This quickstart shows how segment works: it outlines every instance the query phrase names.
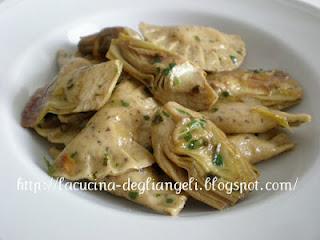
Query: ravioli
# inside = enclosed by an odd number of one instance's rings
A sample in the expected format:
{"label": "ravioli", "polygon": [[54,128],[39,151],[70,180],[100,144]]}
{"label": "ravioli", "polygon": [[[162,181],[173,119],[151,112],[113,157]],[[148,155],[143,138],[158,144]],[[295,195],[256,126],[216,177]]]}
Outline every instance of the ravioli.
{"label": "ravioli", "polygon": [[44,117],[47,113],[62,114],[67,114],[90,111],[99,110],[109,99],[121,73],[122,69],[122,63],[116,60],[94,65],[91,65],[88,61],[81,58],[76,58],[62,67],[54,82],[48,84],[44,87],[37,90],[27,104],[22,114],[22,127],[35,127]]}
{"label": "ravioli", "polygon": [[[207,179],[216,177],[218,182],[242,182],[247,183],[257,181],[257,172],[247,161],[240,156],[233,144],[231,144],[224,133],[202,115],[196,112],[190,110],[174,102],[169,102],[162,107],[154,118],[154,124],[152,128],[152,141],[156,160],[161,168],[164,162],[173,162],[166,165],[170,167],[163,167],[165,172],[176,181],[181,181],[176,178],[176,174],[171,175],[167,168],[172,169],[172,164],[187,171],[187,177],[196,179],[200,186],[204,187]],[[210,205],[215,208],[221,209],[232,205],[245,196],[245,193],[234,191],[229,194],[224,190],[217,190],[208,191],[208,193],[199,197],[199,193],[195,194],[196,189],[187,193],[194,197]],[[182,172],[177,175],[186,178]],[[210,195],[209,198],[204,196]]]}
{"label": "ravioli", "polygon": [[224,71],[230,71],[238,68],[242,63],[246,55],[246,51],[245,44],[240,37],[241,36],[225,34],[211,27],[197,26],[189,25],[191,26],[158,26],[145,23],[140,23],[139,28],[145,40],[149,41],[160,47],[176,53],[187,59],[193,64],[207,71],[219,72]]}
{"label": "ravioli", "polygon": [[122,197],[139,204],[143,205],[156,211],[160,213],[167,214],[175,216],[181,211],[184,206],[186,202],[187,198],[184,194],[177,194],[172,190],[152,189],[152,184],[158,184],[162,182],[169,181],[166,177],[160,174],[156,171],[154,167],[148,167],[141,170],[134,170],[130,172],[124,174],[120,176],[112,176],[108,177],[103,181],[114,183],[118,185],[122,185],[126,183],[129,178],[131,182],[138,183],[147,183],[148,178],[152,179],[149,184],[149,188],[143,193],[139,193],[139,191],[125,191],[121,188],[117,188],[115,191],[111,191],[112,194]]}
{"label": "ravioli", "polygon": [[67,115],[60,115],[48,114],[42,119],[38,125],[34,127],[35,131],[41,136],[47,138],[49,142],[54,143],[67,145],[85,126],[94,113],[95,112],[82,112],[84,113],[79,113]]}
{"label": "ravioli", "polygon": [[55,160],[53,176],[62,177],[72,180],[86,179],[91,180],[100,179],[109,176],[118,176],[130,171],[144,168],[150,166],[154,163],[154,159],[151,153],[137,141],[138,131],[145,125],[151,125],[150,121],[145,120],[145,116],[152,116],[157,106],[156,102],[148,96],[143,87],[138,83],[123,80],[118,86],[109,102],[92,117],[85,127],[64,149]]}
{"label": "ravioli", "polygon": [[269,71],[257,70],[250,71],[241,69],[229,72],[212,73],[208,74],[207,79],[209,83],[216,91],[220,96],[227,95],[229,96],[224,100],[233,101],[247,101],[254,100],[260,104],[269,107],[277,109],[282,109],[290,107],[300,102],[303,96],[303,91],[300,85],[296,80],[292,79],[290,75],[278,70]]}
{"label": "ravioli", "polygon": [[205,72],[194,66],[188,61],[177,55],[162,49],[150,43],[144,41],[126,37],[121,37],[113,41],[107,54],[108,59],[118,59],[122,61],[124,65],[124,70],[147,86],[155,98],[163,104],[169,101],[175,101],[189,108],[197,110],[205,110],[210,108],[218,98],[215,92],[207,82]]}

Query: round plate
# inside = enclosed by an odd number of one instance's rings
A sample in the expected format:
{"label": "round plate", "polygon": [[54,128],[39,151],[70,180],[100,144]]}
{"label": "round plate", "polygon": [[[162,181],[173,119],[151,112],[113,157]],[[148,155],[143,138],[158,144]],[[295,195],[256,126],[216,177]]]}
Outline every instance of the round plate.
{"label": "round plate", "polygon": [[[319,45],[320,39],[320,11],[305,4],[289,1],[223,0],[176,0],[164,0],[150,3],[146,0],[127,1],[123,0],[111,1],[59,0],[51,1],[29,0],[0,5],[0,46],[1,51],[0,58],[0,115],[1,128],[0,163],[0,239],[96,239],[101,238],[140,239],[169,239],[175,237],[187,239],[269,239],[275,237],[279,239],[319,239],[320,208],[318,204],[320,161],[319,157],[320,127],[319,111],[320,91]],[[296,189],[290,192],[276,191],[272,192],[262,191],[252,192],[248,198],[231,208],[221,211],[215,211],[195,201],[190,201],[179,217],[162,216],[127,201],[103,192],[70,192],[47,176],[42,158],[47,154],[47,144],[29,130],[24,129],[19,125],[21,112],[27,100],[35,89],[51,79],[55,73],[55,53],[60,48],[73,49],[81,36],[97,31],[106,26],[122,25],[136,28],[141,21],[157,24],[192,24],[212,26],[222,31],[241,35],[247,46],[248,55],[244,67],[248,68],[281,69],[288,72],[296,79],[300,81],[305,90],[305,96],[303,102],[291,111],[310,113],[313,117],[312,123],[292,131],[292,137],[297,144],[296,149],[258,166],[262,176],[261,182],[272,181],[288,181],[293,183],[298,179]],[[34,192],[22,190],[34,186]]]}

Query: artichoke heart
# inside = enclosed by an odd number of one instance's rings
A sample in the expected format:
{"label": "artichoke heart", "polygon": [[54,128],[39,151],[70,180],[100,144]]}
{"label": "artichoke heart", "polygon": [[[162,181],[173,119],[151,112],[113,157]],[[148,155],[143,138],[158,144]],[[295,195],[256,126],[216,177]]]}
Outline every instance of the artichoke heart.
{"label": "artichoke heart", "polygon": [[239,67],[245,58],[246,54],[245,44],[239,36],[226,34],[219,31],[213,28],[200,26],[160,26],[143,23],[141,23],[139,27],[145,40],[149,41],[158,46],[162,47],[178,54],[186,58],[193,64],[207,71],[212,71],[216,72],[233,70]]}
{"label": "artichoke heart", "polygon": [[207,81],[205,72],[194,66],[182,57],[162,49],[150,43],[144,41],[126,37],[121,37],[118,39],[113,40],[106,56],[110,59],[118,59],[122,61],[124,65],[124,70],[137,79],[144,83],[151,91],[155,99],[164,104],[170,101],[175,101],[185,106],[195,110],[206,110],[215,103],[218,97],[214,90],[210,87]]}
{"label": "artichoke heart", "polygon": [[229,141],[235,146],[240,153],[243,158],[247,159],[250,163],[255,164],[262,161],[269,159],[282,153],[293,149],[295,145],[289,137],[288,134],[284,132],[277,129],[273,129],[265,133],[259,134],[237,134],[228,136]]}
{"label": "artichoke heart", "polygon": [[109,49],[112,39],[116,39],[117,38],[121,35],[130,36],[130,37],[139,39],[141,38],[139,34],[133,30],[127,27],[122,27],[118,26],[120,27],[109,27],[105,28],[98,32],[87,36],[81,37],[81,38],[78,44],[78,49],[80,53],[84,56],[88,57],[92,57],[97,60],[101,61],[105,61],[106,60],[105,56],[107,52]]}
{"label": "artichoke heart", "polygon": [[224,93],[228,93],[228,98],[224,98],[224,100],[233,101],[246,101],[249,99],[253,99],[265,106],[280,109],[287,108],[300,102],[303,96],[303,91],[299,83],[293,79],[286,73],[276,70],[270,71],[256,70],[250,71],[241,69],[228,72],[212,73],[208,74],[207,79],[209,83],[217,92],[222,98]]}
{"label": "artichoke heart", "polygon": [[267,107],[253,103],[245,102],[227,102],[219,100],[209,111],[202,112],[205,116],[213,122],[223,131],[227,134],[244,133],[262,133],[270,130],[277,127],[281,127],[288,128],[300,126],[302,124],[307,123],[311,121],[311,116],[307,114],[299,114],[289,113],[277,110],[271,109]]}
{"label": "artichoke heart", "polygon": [[[249,183],[257,180],[257,172],[240,154],[222,131],[215,126],[212,122],[206,119],[199,113],[190,110],[174,102],[169,102],[163,106],[156,115],[154,119],[154,124],[152,128],[152,141],[156,160],[160,167],[171,177],[176,181],[186,180],[193,177],[199,184],[202,188],[206,188],[209,180],[215,178],[217,185],[219,182],[228,183]],[[208,190],[206,194],[201,194],[195,189],[187,192],[195,198],[206,203],[215,208],[220,209],[234,204],[246,195],[246,192],[233,191],[228,194],[225,189]],[[180,168],[186,171],[186,176],[182,173],[172,174],[172,168]]]}

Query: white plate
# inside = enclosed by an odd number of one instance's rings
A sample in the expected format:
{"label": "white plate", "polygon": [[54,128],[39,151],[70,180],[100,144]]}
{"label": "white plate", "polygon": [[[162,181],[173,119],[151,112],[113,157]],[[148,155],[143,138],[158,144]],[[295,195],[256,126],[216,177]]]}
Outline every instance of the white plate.
{"label": "white plate", "polygon": [[[320,239],[319,174],[320,170],[319,139],[320,69],[319,65],[320,53],[320,11],[305,4],[283,1],[230,0],[226,1],[213,0],[181,1],[163,0],[155,2],[144,0],[127,1],[123,0],[112,1],[58,0],[47,1],[35,0],[28,0],[0,6],[0,87],[0,120],[1,124],[0,167],[0,239],[112,239],[118,237],[128,239],[169,239],[175,237],[187,239]],[[85,193],[53,190],[34,193],[17,191],[17,178],[33,181],[51,182],[46,174],[42,158],[47,153],[44,141],[19,126],[21,110],[32,92],[51,78],[56,70],[54,57],[58,48],[73,48],[81,35],[96,31],[105,26],[122,25],[136,27],[140,21],[163,24],[197,24],[213,26],[226,32],[241,34],[247,45],[248,55],[245,66],[251,68],[278,68],[287,71],[300,81],[305,89],[305,97],[303,103],[293,110],[306,112],[312,114],[314,122],[294,132],[293,137],[298,144],[295,150],[259,166],[262,174],[262,181],[271,180],[294,181],[299,176],[297,188],[294,192],[253,192],[248,199],[229,209],[220,212],[191,201],[179,217],[162,216],[106,193]]]}

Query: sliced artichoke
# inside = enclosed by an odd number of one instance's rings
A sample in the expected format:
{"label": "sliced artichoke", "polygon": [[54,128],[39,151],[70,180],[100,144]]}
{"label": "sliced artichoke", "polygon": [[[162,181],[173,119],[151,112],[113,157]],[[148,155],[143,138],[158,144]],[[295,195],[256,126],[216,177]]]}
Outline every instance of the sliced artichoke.
{"label": "sliced artichoke", "polygon": [[[120,83],[109,102],[92,117],[85,127],[64,149],[55,160],[53,176],[58,176],[73,180],[85,179],[92,180],[103,178],[107,176],[117,176],[135,169],[141,169],[149,166],[154,163],[154,159],[151,153],[139,142],[142,139],[137,138],[141,130],[146,126],[151,125],[151,121],[144,118],[148,115],[151,119],[157,105],[153,99],[147,95],[142,84],[127,80]],[[150,141],[149,139],[144,142]]]}
{"label": "sliced artichoke", "polygon": [[139,34],[133,30],[129,28],[125,27],[108,27],[103,29],[99,32],[88,36],[81,37],[81,39],[79,43],[78,44],[78,48],[80,53],[85,56],[91,56],[96,59],[103,61],[107,60],[106,59],[105,56],[110,46],[112,39],[117,39],[120,35],[124,35],[139,39],[141,38]]}
{"label": "sliced artichoke", "polygon": [[239,67],[245,58],[246,54],[245,44],[239,36],[226,34],[219,31],[213,28],[200,26],[160,26],[143,23],[141,23],[139,27],[145,40],[149,41],[163,48],[176,53],[186,58],[193,64],[207,71],[212,71],[216,72],[233,70]]}
{"label": "sliced artichoke", "polygon": [[107,183],[111,182],[121,186],[126,183],[130,178],[130,182],[137,183],[148,183],[148,178],[151,179],[145,192],[140,194],[139,191],[126,191],[122,188],[116,188],[116,190],[110,192],[113,194],[122,197],[139,204],[143,205],[156,211],[160,213],[167,214],[175,216],[182,210],[187,199],[187,197],[182,194],[176,194],[173,190],[155,189],[152,188],[152,184],[157,184],[168,181],[168,179],[157,172],[154,167],[148,167],[141,170],[134,170],[130,172],[124,174],[120,176],[111,176],[104,179]]}
{"label": "sliced artichoke", "polygon": [[294,127],[298,126],[304,123],[307,123],[311,121],[311,116],[307,114],[298,114],[288,113],[276,110],[270,109],[266,107],[259,105],[240,102],[227,102],[219,101],[208,111],[202,112],[205,116],[213,122],[223,131],[228,134],[239,133],[262,133],[279,126],[287,128]]}
{"label": "sliced artichoke", "polygon": [[[229,141],[224,133],[220,130],[210,121],[205,119],[203,115],[188,109],[174,102],[169,102],[163,106],[155,116],[153,121],[152,134],[152,140],[154,151],[154,155],[159,166],[171,177],[176,181],[187,180],[191,178],[195,178],[198,184],[204,189],[209,177],[216,177],[218,182],[228,183],[242,182],[247,183],[257,181],[257,175],[256,171],[245,159],[241,157],[234,146]],[[191,196],[212,206],[219,209],[232,205],[245,196],[246,192],[233,191],[227,194],[226,189],[222,190],[215,190],[207,191],[207,193],[199,192],[196,187],[188,192]],[[175,168],[180,168],[187,172],[187,175],[180,171],[175,171]]]}
{"label": "sliced artichoke", "polygon": [[248,99],[252,99],[256,100],[261,104],[265,106],[280,109],[287,108],[300,102],[303,96],[303,90],[297,81],[291,78],[288,74],[281,71],[270,71],[256,70],[252,71],[242,70],[236,70],[230,72],[212,73],[207,76],[207,79],[209,83],[216,91],[220,96],[228,95],[228,97],[223,100],[234,101],[248,101]]}
{"label": "sliced artichoke", "polygon": [[155,98],[164,104],[169,101],[175,101],[189,108],[197,110],[207,110],[217,99],[217,95],[207,82],[205,76],[205,72],[191,64],[183,58],[170,52],[164,50],[150,43],[140,40],[124,37],[112,41],[107,57],[111,59],[120,59],[124,64],[124,70],[145,84],[150,90]]}
{"label": "sliced artichoke", "polygon": [[88,61],[81,58],[76,58],[63,66],[54,81],[46,86],[37,90],[27,104],[22,114],[22,127],[35,127],[44,118],[47,113],[62,114],[67,114],[99,110],[109,99],[121,73],[122,69],[122,63],[119,61],[111,61],[104,63],[92,65]]}
{"label": "sliced artichoke", "polygon": [[237,148],[243,158],[253,164],[269,159],[293,148],[294,148],[295,144],[291,140],[287,134],[276,129],[267,132],[262,134],[240,134],[228,136],[229,141]]}

